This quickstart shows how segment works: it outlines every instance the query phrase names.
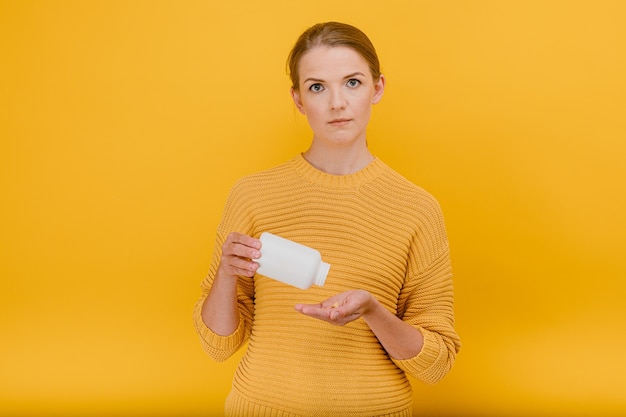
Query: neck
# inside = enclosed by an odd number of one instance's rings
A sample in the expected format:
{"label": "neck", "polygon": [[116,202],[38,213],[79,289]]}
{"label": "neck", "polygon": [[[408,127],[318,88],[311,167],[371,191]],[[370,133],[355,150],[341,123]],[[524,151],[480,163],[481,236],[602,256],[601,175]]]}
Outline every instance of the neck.
{"label": "neck", "polygon": [[368,148],[364,146],[358,149],[340,149],[326,150],[312,145],[307,151],[303,153],[304,158],[315,168],[326,173],[334,175],[347,175],[355,173],[361,170],[371,163],[375,158],[370,152]]}

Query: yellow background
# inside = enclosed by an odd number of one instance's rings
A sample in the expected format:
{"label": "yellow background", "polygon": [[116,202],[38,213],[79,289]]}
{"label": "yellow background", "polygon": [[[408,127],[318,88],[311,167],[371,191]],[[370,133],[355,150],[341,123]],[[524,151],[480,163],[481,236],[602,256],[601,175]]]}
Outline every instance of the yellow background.
{"label": "yellow background", "polygon": [[425,386],[414,381],[416,413],[429,416],[618,415],[626,414],[626,75],[626,2],[620,1],[314,1],[14,1],[0,1],[0,171],[1,175],[0,410],[1,416],[170,416],[217,415],[227,394],[237,358],[218,364],[203,354],[193,329],[191,314],[213,245],[213,237],[227,191],[239,176],[276,164],[307,148],[310,136],[305,119],[295,111],[289,97],[285,58],[298,33],[317,21],[338,20],[358,25],[370,36],[378,49],[388,83],[385,98],[375,109],[368,138],[372,152],[439,198],[446,216],[455,269],[457,326],[464,345],[453,370],[439,386]]}

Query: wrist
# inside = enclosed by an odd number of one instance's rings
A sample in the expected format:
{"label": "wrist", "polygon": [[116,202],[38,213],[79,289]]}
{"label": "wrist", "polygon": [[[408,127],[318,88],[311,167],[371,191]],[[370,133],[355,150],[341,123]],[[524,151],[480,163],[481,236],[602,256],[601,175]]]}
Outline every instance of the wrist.
{"label": "wrist", "polygon": [[367,292],[368,297],[367,301],[364,305],[362,316],[366,321],[369,317],[370,317],[376,314],[376,312],[380,305],[380,303],[377,298],[372,295],[371,293]]}

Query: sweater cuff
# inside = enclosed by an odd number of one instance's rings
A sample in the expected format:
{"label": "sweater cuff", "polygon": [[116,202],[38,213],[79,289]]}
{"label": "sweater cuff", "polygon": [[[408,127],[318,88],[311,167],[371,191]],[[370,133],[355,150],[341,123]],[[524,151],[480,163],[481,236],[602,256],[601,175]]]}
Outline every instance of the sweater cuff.
{"label": "sweater cuff", "polygon": [[238,327],[232,334],[224,336],[213,332],[203,321],[200,314],[195,314],[194,318],[196,330],[200,337],[204,349],[210,357],[217,361],[223,361],[227,359],[238,350],[244,340],[245,332],[244,333],[245,326],[243,318],[240,316]]}
{"label": "sweater cuff", "polygon": [[401,369],[418,379],[426,383],[432,384],[437,382],[439,378],[433,370],[433,365],[437,364],[441,354],[440,347],[437,337],[433,333],[419,328],[423,336],[423,345],[421,350],[415,357],[401,360],[391,358],[395,364]]}

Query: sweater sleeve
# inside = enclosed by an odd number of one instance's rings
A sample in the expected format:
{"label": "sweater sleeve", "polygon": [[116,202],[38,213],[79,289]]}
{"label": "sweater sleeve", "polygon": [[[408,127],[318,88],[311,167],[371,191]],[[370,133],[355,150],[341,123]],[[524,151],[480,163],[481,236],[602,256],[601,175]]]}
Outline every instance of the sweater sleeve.
{"label": "sweater sleeve", "polygon": [[408,275],[398,300],[398,316],[421,332],[424,340],[422,349],[415,357],[403,360],[392,359],[398,366],[410,375],[425,383],[434,384],[443,378],[451,369],[461,345],[460,340],[454,328],[454,297],[450,253],[441,211],[436,201],[428,216],[427,221],[423,222],[417,235],[409,262]]}
{"label": "sweater sleeve", "polygon": [[193,316],[195,328],[200,338],[201,344],[205,352],[212,358],[217,361],[223,361],[227,359],[239,349],[248,339],[250,335],[254,305],[254,301],[253,294],[254,292],[252,279],[247,277],[239,277],[238,284],[238,295],[239,325],[233,334],[224,336],[218,335],[204,324],[201,314],[202,306],[208,295],[214,279],[219,261],[221,257],[221,248],[224,241],[225,237],[218,233],[209,271],[201,284],[202,294],[195,306]]}
{"label": "sweater sleeve", "polygon": [[201,316],[202,307],[211,289],[222,255],[222,246],[231,230],[251,235],[251,218],[245,209],[246,205],[242,199],[242,194],[240,184],[236,184],[231,191],[225,206],[224,213],[216,234],[215,244],[208,273],[201,284],[202,295],[195,305],[193,316],[194,324],[204,350],[210,357],[217,361],[224,361],[237,351],[250,337],[254,310],[254,278],[238,276],[237,300],[239,315],[239,325],[233,334],[224,336],[216,334],[206,326]]}
{"label": "sweater sleeve", "polygon": [[407,308],[402,319],[422,332],[424,342],[421,351],[413,358],[402,360],[394,360],[395,364],[412,376],[426,383],[433,384],[442,379],[450,370],[461,345],[460,340],[454,329],[452,276],[447,252],[433,264],[431,268],[415,279],[410,286],[403,292]]}

